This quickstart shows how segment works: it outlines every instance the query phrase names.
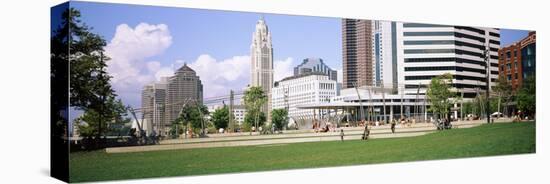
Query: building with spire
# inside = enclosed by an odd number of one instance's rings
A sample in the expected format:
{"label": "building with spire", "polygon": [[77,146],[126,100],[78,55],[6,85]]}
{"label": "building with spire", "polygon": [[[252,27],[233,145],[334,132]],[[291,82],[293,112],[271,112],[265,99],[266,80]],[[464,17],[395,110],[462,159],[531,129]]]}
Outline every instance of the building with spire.
{"label": "building with spire", "polygon": [[252,36],[252,43],[250,47],[251,63],[251,77],[250,86],[257,86],[261,87],[268,96],[268,101],[261,110],[268,116],[268,121],[270,120],[271,94],[271,90],[273,86],[274,79],[273,78],[273,51],[271,39],[271,35],[265,21],[263,17],[256,23],[255,31]]}

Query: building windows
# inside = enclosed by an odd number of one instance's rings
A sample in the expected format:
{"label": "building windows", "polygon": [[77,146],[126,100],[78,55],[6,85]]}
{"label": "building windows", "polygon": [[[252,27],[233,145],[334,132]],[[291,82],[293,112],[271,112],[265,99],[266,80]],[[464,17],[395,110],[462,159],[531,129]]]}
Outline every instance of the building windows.
{"label": "building windows", "polygon": [[510,81],[512,80],[511,75],[512,74],[508,74],[507,76],[507,80]]}
{"label": "building windows", "polygon": [[489,32],[489,35],[496,37],[499,37],[500,39],[500,34],[498,33]]}
{"label": "building windows", "polygon": [[453,49],[407,49],[403,51],[405,52],[403,53],[408,54],[421,54],[438,53],[453,53],[456,51]]}
{"label": "building windows", "polygon": [[455,26],[455,29],[461,29],[470,31],[475,32],[482,35],[485,35],[485,31],[483,30],[471,27]]}
{"label": "building windows", "polygon": [[450,26],[440,25],[434,24],[430,24],[414,23],[403,23],[403,27],[412,27],[410,28],[417,27],[448,27]]}
{"label": "building windows", "polygon": [[506,64],[508,70],[511,70],[511,64],[509,63]]}
{"label": "building windows", "polygon": [[485,42],[485,38],[480,37],[476,36],[469,35],[467,34],[460,33],[456,32],[458,33],[454,33],[454,36],[460,38],[466,38],[474,40],[476,40],[483,43]]}
{"label": "building windows", "polygon": [[415,40],[413,41],[404,41],[404,45],[444,45],[452,44],[456,43],[452,40]]}
{"label": "building windows", "polygon": [[454,32],[404,32],[403,35],[406,36],[453,36],[454,34]]}

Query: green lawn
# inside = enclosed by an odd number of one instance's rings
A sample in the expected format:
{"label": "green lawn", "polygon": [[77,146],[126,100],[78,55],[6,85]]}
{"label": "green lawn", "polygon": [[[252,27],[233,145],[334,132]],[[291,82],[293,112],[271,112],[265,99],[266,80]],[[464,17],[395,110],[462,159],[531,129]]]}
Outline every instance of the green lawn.
{"label": "green lawn", "polygon": [[214,148],[210,148],[134,153],[126,153],[108,154],[102,151],[70,153],[70,176],[71,182],[77,182],[171,176],[199,175],[206,174],[255,171],[336,166],[423,160],[514,154],[535,152],[535,122],[523,123],[501,123],[466,129],[453,129],[416,137],[371,140],[367,142],[361,141],[340,141],[300,143],[281,145]]}

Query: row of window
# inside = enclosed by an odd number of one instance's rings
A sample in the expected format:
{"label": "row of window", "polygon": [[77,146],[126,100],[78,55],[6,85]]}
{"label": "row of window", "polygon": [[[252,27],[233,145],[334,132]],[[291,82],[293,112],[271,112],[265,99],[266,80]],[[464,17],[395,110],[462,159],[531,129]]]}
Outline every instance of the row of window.
{"label": "row of window", "polygon": [[[463,63],[474,64],[484,66],[486,66],[486,63],[482,61],[478,61],[469,59],[459,58],[450,57],[447,57],[443,58],[407,58],[403,61],[406,63],[428,62],[450,62]],[[495,67],[499,67],[497,63],[491,63],[491,66]]]}
{"label": "row of window", "polygon": [[443,25],[431,24],[415,23],[405,23],[404,22],[403,27],[410,27],[412,28],[417,27],[448,27],[450,26]]}
{"label": "row of window", "polygon": [[485,35],[485,31],[483,30],[471,27],[457,26],[455,26],[455,29],[461,29],[470,31],[475,32],[482,35]]}
{"label": "row of window", "polygon": [[[479,88],[483,90],[487,89],[485,85],[476,85],[468,84],[454,83],[450,86],[460,89],[467,88]],[[406,84],[405,87],[407,89],[414,89],[423,88],[427,88],[427,85],[423,84],[418,85],[410,84]]]}
{"label": "row of window", "polygon": [[[485,46],[483,45],[474,44],[460,41],[448,40],[413,40],[411,41],[404,41],[404,45],[450,45],[454,44],[458,46],[465,46],[475,48],[482,50],[485,50]],[[490,47],[490,50],[493,51],[498,52],[498,48],[496,48]]]}
{"label": "row of window", "polygon": [[[466,76],[462,75],[453,75],[453,79],[460,80],[475,80],[483,82],[487,81],[486,80],[486,78],[484,77]],[[435,77],[437,77],[437,75],[420,75],[418,76],[405,76],[405,80],[430,80]]]}
{"label": "row of window", "polygon": [[466,71],[479,73],[484,74],[486,74],[486,70],[484,69],[478,69],[465,67],[455,66],[429,66],[427,67],[405,67],[405,71],[442,71],[446,70],[459,71]]}

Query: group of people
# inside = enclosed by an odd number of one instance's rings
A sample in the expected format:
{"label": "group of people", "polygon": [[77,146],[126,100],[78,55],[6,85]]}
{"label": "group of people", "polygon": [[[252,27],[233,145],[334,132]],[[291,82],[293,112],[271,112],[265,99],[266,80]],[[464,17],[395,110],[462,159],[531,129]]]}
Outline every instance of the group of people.
{"label": "group of people", "polygon": [[313,122],[312,128],[316,133],[321,132],[329,132],[330,130],[335,131],[336,131],[336,126],[334,124],[330,123],[325,123],[325,124],[323,127],[321,124],[321,122],[320,122],[315,119]]}

